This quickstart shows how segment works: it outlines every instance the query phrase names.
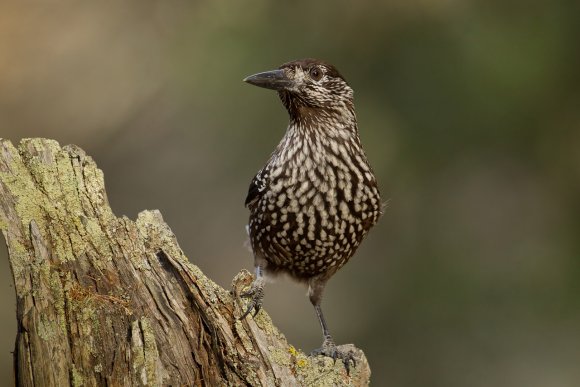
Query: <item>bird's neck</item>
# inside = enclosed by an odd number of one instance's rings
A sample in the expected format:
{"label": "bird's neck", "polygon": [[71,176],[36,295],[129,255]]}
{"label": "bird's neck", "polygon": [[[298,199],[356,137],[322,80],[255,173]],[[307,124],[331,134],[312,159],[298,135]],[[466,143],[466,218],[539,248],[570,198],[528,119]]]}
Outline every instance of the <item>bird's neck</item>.
{"label": "bird's neck", "polygon": [[289,109],[290,124],[295,123],[306,127],[311,126],[324,126],[328,127],[333,126],[356,127],[356,117],[353,105],[347,105],[341,104],[337,106],[321,107],[298,106],[290,111]]}
{"label": "bird's neck", "polygon": [[337,153],[338,149],[345,148],[349,149],[360,146],[360,142],[354,110],[309,108],[304,110],[298,115],[291,115],[289,124],[285,134],[272,156],[271,161],[275,164],[291,164],[298,168],[304,167],[308,169],[309,165],[323,163],[327,160],[331,153]]}
{"label": "bird's neck", "polygon": [[300,107],[290,114],[290,121],[286,132],[285,137],[289,136],[298,139],[302,138],[321,141],[334,139],[339,140],[346,141],[353,138],[358,138],[358,133],[356,117],[354,108],[342,106],[338,108],[330,107],[321,108],[305,107]]}

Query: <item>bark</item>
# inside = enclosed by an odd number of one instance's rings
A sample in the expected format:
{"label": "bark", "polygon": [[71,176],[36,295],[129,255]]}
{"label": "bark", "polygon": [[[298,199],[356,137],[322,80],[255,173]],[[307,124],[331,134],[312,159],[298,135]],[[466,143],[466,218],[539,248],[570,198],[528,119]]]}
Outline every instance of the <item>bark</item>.
{"label": "bark", "polygon": [[240,301],[237,294],[251,283],[251,275],[244,269],[233,279],[231,292],[210,281],[194,264],[190,263],[158,211],[142,211],[136,221],[114,215],[108,203],[104,185],[104,176],[92,159],[76,146],[61,146],[55,141],[43,139],[26,139],[16,149],[8,140],[0,139],[0,225],[7,243],[16,292],[18,329],[14,357],[15,382],[22,386],[167,385],[251,386],[300,385],[368,385],[370,369],[362,351],[352,347],[358,363],[348,376],[342,364],[320,356],[312,359],[295,349],[273,325],[267,313],[262,310],[256,317],[238,321],[246,301]]}

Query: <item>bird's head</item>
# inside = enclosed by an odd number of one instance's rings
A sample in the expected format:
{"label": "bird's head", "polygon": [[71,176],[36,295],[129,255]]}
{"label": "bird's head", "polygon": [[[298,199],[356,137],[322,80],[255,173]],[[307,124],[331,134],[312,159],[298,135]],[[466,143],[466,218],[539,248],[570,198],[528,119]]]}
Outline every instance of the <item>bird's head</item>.
{"label": "bird's head", "polygon": [[353,104],[353,91],[334,66],[317,59],[303,59],[285,63],[275,70],[263,72],[248,77],[243,80],[253,85],[270,89],[277,90],[281,99],[291,116],[297,115],[302,116],[318,109],[333,110],[346,110],[354,113]]}

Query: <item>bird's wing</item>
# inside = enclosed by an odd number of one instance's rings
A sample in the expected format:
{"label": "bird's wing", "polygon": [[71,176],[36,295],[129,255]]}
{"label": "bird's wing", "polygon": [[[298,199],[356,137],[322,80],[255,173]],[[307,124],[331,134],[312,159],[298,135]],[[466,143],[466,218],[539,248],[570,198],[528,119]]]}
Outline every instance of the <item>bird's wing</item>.
{"label": "bird's wing", "polygon": [[267,169],[262,169],[264,170],[260,170],[252,180],[250,184],[247,196],[245,202],[245,207],[252,207],[261,197],[266,190],[268,183],[269,178],[268,174]]}

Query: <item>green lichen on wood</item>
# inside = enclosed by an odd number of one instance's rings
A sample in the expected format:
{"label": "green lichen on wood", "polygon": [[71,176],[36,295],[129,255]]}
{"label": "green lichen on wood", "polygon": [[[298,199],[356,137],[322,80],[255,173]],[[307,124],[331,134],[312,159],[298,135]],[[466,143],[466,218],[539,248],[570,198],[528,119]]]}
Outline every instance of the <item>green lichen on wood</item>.
{"label": "green lichen on wood", "polygon": [[[9,172],[0,172],[0,181],[6,186],[15,202],[16,216],[22,221],[22,230],[27,230],[28,225],[33,219],[38,225],[39,229],[48,232],[52,241],[53,255],[63,262],[74,260],[77,254],[81,254],[88,249],[94,248],[100,256],[106,259],[112,259],[112,253],[109,247],[110,241],[96,218],[84,216],[85,210],[90,209],[89,213],[94,212],[91,203],[83,205],[79,190],[84,182],[82,172],[76,171],[80,166],[74,166],[69,153],[59,147],[57,141],[40,139],[24,139],[17,150],[8,142],[4,142],[4,146],[14,155]],[[102,172],[92,164],[86,164],[87,172],[95,177],[86,191],[100,202],[107,203],[104,194],[104,182]],[[113,219],[111,210],[103,212],[107,219]],[[6,220],[0,219],[4,228],[6,228]]]}
{"label": "green lichen on wood", "polygon": [[[66,320],[64,308],[65,302],[64,298],[65,296],[59,274],[52,270],[50,263],[46,260],[38,261],[39,260],[28,263],[28,270],[31,274],[32,282],[31,290],[34,301],[39,306],[39,315],[37,318],[36,332],[41,339],[50,342],[66,336]],[[26,295],[19,295],[23,297]]]}
{"label": "green lichen on wood", "polygon": [[62,149],[59,149],[55,156],[56,166],[56,175],[57,181],[51,184],[54,188],[53,192],[57,196],[52,199],[62,201],[64,204],[67,212],[71,214],[80,214],[84,212],[82,206],[79,195],[77,194],[78,190],[79,180],[74,172],[74,168],[71,162],[71,155]]}
{"label": "green lichen on wood", "polygon": [[[10,262],[12,273],[16,283],[20,283],[27,274],[30,257],[30,252],[28,251],[28,247],[23,245],[20,241],[15,238],[8,238],[5,233],[5,238],[7,243],[10,256]],[[16,291],[18,295],[23,296],[22,291],[24,290],[17,286],[16,287]]]}
{"label": "green lichen on wood", "polygon": [[113,255],[110,246],[110,241],[106,234],[103,231],[97,219],[90,218],[86,218],[85,222],[84,222],[86,229],[87,234],[90,238],[90,245],[95,249],[97,253],[103,260],[107,260],[109,261],[113,259]]}
{"label": "green lichen on wood", "polygon": [[283,348],[271,346],[268,347],[268,348],[271,359],[271,360],[279,365],[284,366],[289,366],[292,364],[291,357],[288,351]]}
{"label": "green lichen on wood", "polygon": [[140,321],[140,325],[143,337],[144,344],[145,366],[147,377],[149,381],[154,384],[160,379],[161,375],[157,375],[157,366],[159,359],[159,355],[155,338],[155,334],[147,318],[143,317]]}
{"label": "green lichen on wood", "polygon": [[[64,337],[67,334],[65,305],[66,305],[65,294],[59,273],[55,271],[50,273],[49,282],[55,310],[56,312],[56,322],[60,328],[60,332]],[[67,273],[65,277],[65,281],[70,281],[70,273]]]}
{"label": "green lichen on wood", "polygon": [[57,325],[54,320],[50,318],[45,314],[41,314],[39,319],[36,324],[37,330],[36,332],[40,338],[46,341],[52,342],[54,340],[58,337],[56,333]]}
{"label": "green lichen on wood", "polygon": [[73,387],[80,387],[85,385],[84,377],[83,376],[81,372],[82,371],[77,370],[76,366],[73,363],[71,371],[71,383]]}
{"label": "green lichen on wood", "polygon": [[[28,171],[19,158],[14,158],[12,163],[10,172],[0,172],[0,182],[8,192],[4,200],[14,200],[14,208],[16,211],[16,216],[20,223],[23,229],[27,228],[32,219],[36,220],[42,230],[45,225],[44,219],[42,216],[45,205],[44,199],[35,187]],[[8,225],[8,219],[2,219],[2,229],[7,229]],[[17,151],[10,143],[8,146],[10,152],[18,155]]]}
{"label": "green lichen on wood", "polygon": [[147,375],[144,369],[145,365],[145,355],[143,347],[143,341],[141,337],[141,331],[139,327],[139,320],[136,320],[131,323],[131,334],[132,356],[131,356],[133,372],[135,373],[138,378],[146,384],[147,380]]}
{"label": "green lichen on wood", "polygon": [[236,331],[236,333],[240,339],[242,345],[246,351],[250,353],[254,350],[253,343],[246,330],[243,325],[242,321],[236,319],[234,323],[234,327]]}
{"label": "green lichen on wood", "polygon": [[133,371],[139,379],[144,385],[157,385],[161,383],[164,375],[159,375],[160,369],[158,366],[159,356],[155,339],[155,334],[147,318],[143,317],[132,322],[131,326],[132,330],[132,349]]}
{"label": "green lichen on wood", "polygon": [[[53,140],[29,139],[22,142],[18,151],[8,142],[0,140],[0,192],[6,192],[6,205],[0,208],[0,226],[7,237],[17,292],[35,329],[23,332],[18,345],[27,347],[28,331],[39,336],[43,348],[62,359],[72,356],[69,364],[59,363],[59,371],[64,371],[64,384],[93,385],[96,374],[108,371],[110,364],[100,351],[122,345],[120,361],[114,364],[124,371],[120,374],[135,384],[162,385],[200,377],[200,364],[191,364],[189,351],[172,352],[173,348],[164,339],[170,326],[162,322],[176,317],[183,325],[183,332],[201,345],[191,351],[204,351],[211,333],[213,354],[226,366],[215,374],[202,372],[203,376],[224,382],[233,380],[252,385],[273,385],[283,383],[307,385],[340,385],[351,384],[342,364],[323,357],[311,358],[289,345],[264,311],[243,321],[237,320],[244,303],[208,278],[182,252],[173,233],[157,211],[143,211],[135,222],[125,217],[116,218],[108,205],[102,172],[82,150],[74,146],[61,147]],[[246,270],[236,276],[234,288],[250,285],[252,277]],[[161,250],[166,253],[172,268],[164,278],[165,262],[157,262],[155,255]],[[203,321],[200,337],[196,337],[188,321]],[[140,317],[130,323],[129,341],[119,340],[128,329],[128,317],[136,314]],[[111,285],[121,274],[123,289]],[[144,281],[149,292],[139,293]],[[180,371],[193,368],[195,372],[187,374]],[[116,337],[106,342],[113,329]],[[200,315],[190,314],[191,310],[200,310]],[[131,279],[136,279],[139,285],[133,286]]]}

